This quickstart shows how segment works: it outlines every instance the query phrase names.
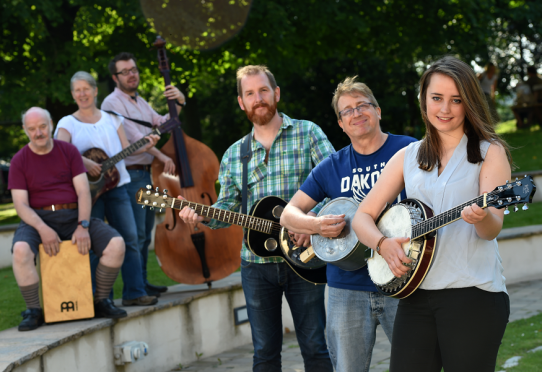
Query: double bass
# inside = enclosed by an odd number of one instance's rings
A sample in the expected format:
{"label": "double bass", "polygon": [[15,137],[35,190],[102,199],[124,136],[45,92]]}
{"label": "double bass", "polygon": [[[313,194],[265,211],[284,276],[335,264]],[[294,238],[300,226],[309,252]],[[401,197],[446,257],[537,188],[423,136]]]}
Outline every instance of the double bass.
{"label": "double bass", "polygon": [[[164,222],[156,226],[155,241],[155,252],[162,270],[170,278],[180,283],[193,284],[207,283],[210,288],[212,282],[228,276],[240,267],[241,260],[240,253],[243,235],[241,226],[232,226],[222,229],[212,230],[200,223],[194,226],[183,222],[174,209],[167,209]],[[181,129],[176,106],[174,101],[168,99],[169,120],[179,122],[171,132],[171,137],[160,150],[175,161],[177,176],[173,176],[163,173],[163,164],[155,158],[152,164],[152,174],[154,186],[169,190],[170,195],[180,195],[190,201],[211,206],[217,199],[215,184],[218,177],[219,165],[218,158],[208,146],[186,135]],[[159,36],[153,44],[158,52],[159,68],[164,78],[165,86],[170,85],[171,81],[164,39]]]}

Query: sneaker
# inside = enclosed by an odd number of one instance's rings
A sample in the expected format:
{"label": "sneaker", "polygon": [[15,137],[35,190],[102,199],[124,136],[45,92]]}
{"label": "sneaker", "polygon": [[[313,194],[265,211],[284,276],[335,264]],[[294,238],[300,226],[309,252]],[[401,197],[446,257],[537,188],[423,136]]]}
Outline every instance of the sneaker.
{"label": "sneaker", "polygon": [[31,308],[22,312],[21,315],[23,318],[22,322],[19,324],[18,329],[20,331],[28,331],[33,330],[39,327],[44,324],[44,320],[43,311],[41,308]]}
{"label": "sneaker", "polygon": [[153,290],[148,287],[146,287],[145,290],[148,296],[154,297],[158,297],[157,298],[161,296],[161,293]]}
{"label": "sneaker", "polygon": [[151,296],[141,296],[141,297],[129,300],[123,299],[122,301],[122,305],[125,306],[148,306],[156,304],[158,301],[157,297]]}
{"label": "sneaker", "polygon": [[107,298],[105,299],[101,299],[94,303],[95,318],[108,318],[115,319],[122,318],[128,316],[126,311],[115,306],[111,299]]}
{"label": "sneaker", "polygon": [[149,283],[146,286],[146,291],[149,292],[149,291],[153,292],[164,293],[168,291],[168,287],[167,286],[163,286],[153,285]]}

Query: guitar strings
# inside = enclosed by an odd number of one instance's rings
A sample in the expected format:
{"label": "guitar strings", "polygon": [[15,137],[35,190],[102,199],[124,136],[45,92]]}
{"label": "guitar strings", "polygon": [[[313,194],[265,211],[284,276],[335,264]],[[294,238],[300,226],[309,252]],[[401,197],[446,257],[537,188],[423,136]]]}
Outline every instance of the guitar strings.
{"label": "guitar strings", "polygon": [[[427,234],[440,228],[447,224],[454,222],[461,219],[461,212],[465,207],[470,205],[474,203],[482,207],[483,205],[484,195],[481,195],[473,199],[448,210],[437,215],[429,218],[413,226],[413,232],[415,236],[411,239],[415,239]],[[434,225],[438,224],[438,220],[445,218],[445,217],[452,218],[443,225],[435,228]],[[493,191],[486,194],[489,196],[493,196],[497,195],[500,191]],[[454,217],[455,214],[458,217]],[[423,230],[430,229],[427,231]]]}
{"label": "guitar strings", "polygon": [[[239,225],[254,230],[265,232],[273,232],[277,233],[281,231],[282,227],[279,223],[269,220],[261,218],[220,209],[180,199],[168,198],[173,201],[173,206],[177,209],[181,209],[185,206],[192,208],[200,215],[204,215],[211,218],[215,218],[216,215],[218,210],[218,217],[226,222]],[[205,210],[207,207],[207,213]],[[211,210],[213,213],[209,213]]]}

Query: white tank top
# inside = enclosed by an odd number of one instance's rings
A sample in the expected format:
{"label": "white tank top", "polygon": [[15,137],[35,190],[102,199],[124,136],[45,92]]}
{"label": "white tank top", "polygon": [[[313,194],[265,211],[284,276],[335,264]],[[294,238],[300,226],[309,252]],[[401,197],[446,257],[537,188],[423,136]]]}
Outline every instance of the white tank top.
{"label": "white tank top", "polygon": [[[498,251],[498,247],[496,239],[489,241],[479,238],[473,225],[461,219],[438,230],[435,256],[431,267],[420,288],[428,290],[451,288],[477,287],[490,292],[506,292],[505,279],[503,275],[502,261]],[[440,177],[436,166],[431,172],[424,171],[418,168],[417,155],[421,141],[412,143],[406,149],[403,167],[406,193],[408,197],[418,199],[431,208],[436,215],[455,207],[479,196],[479,176],[482,163],[476,164],[469,163],[467,159],[467,136],[464,135]],[[482,140],[480,147],[483,159],[491,143]]]}
{"label": "white tank top", "polygon": [[[79,151],[82,154],[90,148],[101,148],[110,158],[123,150],[117,131],[124,118],[101,111],[101,118],[96,124],[83,123],[71,115],[66,116],[58,122],[54,137],[58,137],[59,128],[63,128],[69,132],[71,136],[71,142]],[[115,164],[120,174],[120,180],[117,186],[121,186],[130,182],[130,177],[125,166],[124,160]]]}
{"label": "white tank top", "polygon": [[490,79],[488,78],[486,73],[484,72],[482,75],[482,79],[480,82],[481,87],[484,93],[489,94],[491,94],[493,84],[494,84],[497,78],[497,73],[494,73],[493,77]]}

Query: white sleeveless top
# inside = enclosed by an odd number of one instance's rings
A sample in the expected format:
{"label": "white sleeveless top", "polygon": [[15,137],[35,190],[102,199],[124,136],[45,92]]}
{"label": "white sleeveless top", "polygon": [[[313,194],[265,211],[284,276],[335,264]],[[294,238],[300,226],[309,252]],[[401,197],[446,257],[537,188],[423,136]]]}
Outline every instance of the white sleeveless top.
{"label": "white sleeveless top", "polygon": [[[489,241],[479,238],[473,225],[461,219],[438,230],[435,256],[431,267],[420,288],[428,290],[451,288],[477,287],[490,292],[506,292],[505,279],[503,275],[502,261],[498,251],[498,247],[496,239]],[[470,164],[467,159],[467,135],[463,137],[441,175],[438,177],[438,168],[434,167],[429,173],[418,168],[417,155],[421,141],[412,143],[406,149],[403,169],[407,197],[418,199],[431,208],[436,215],[462,204],[479,196],[479,176],[482,164]],[[485,158],[490,143],[486,141],[481,141],[480,146],[482,157]]]}
{"label": "white sleeveless top", "polygon": [[497,73],[494,73],[493,77],[490,79],[488,78],[486,73],[484,72],[482,75],[482,79],[480,82],[481,87],[484,93],[489,94],[491,94],[492,88],[493,85],[498,77]]}
{"label": "white sleeveless top", "polygon": [[[83,123],[71,115],[66,116],[59,121],[54,136],[56,140],[58,134],[59,128],[63,128],[69,132],[71,136],[71,142],[79,151],[82,154],[90,148],[101,148],[110,158],[123,150],[117,131],[119,127],[123,122],[124,118],[101,111],[101,118],[96,124]],[[121,186],[130,182],[130,177],[126,169],[124,160],[115,163],[120,175],[120,180],[117,186]]]}

